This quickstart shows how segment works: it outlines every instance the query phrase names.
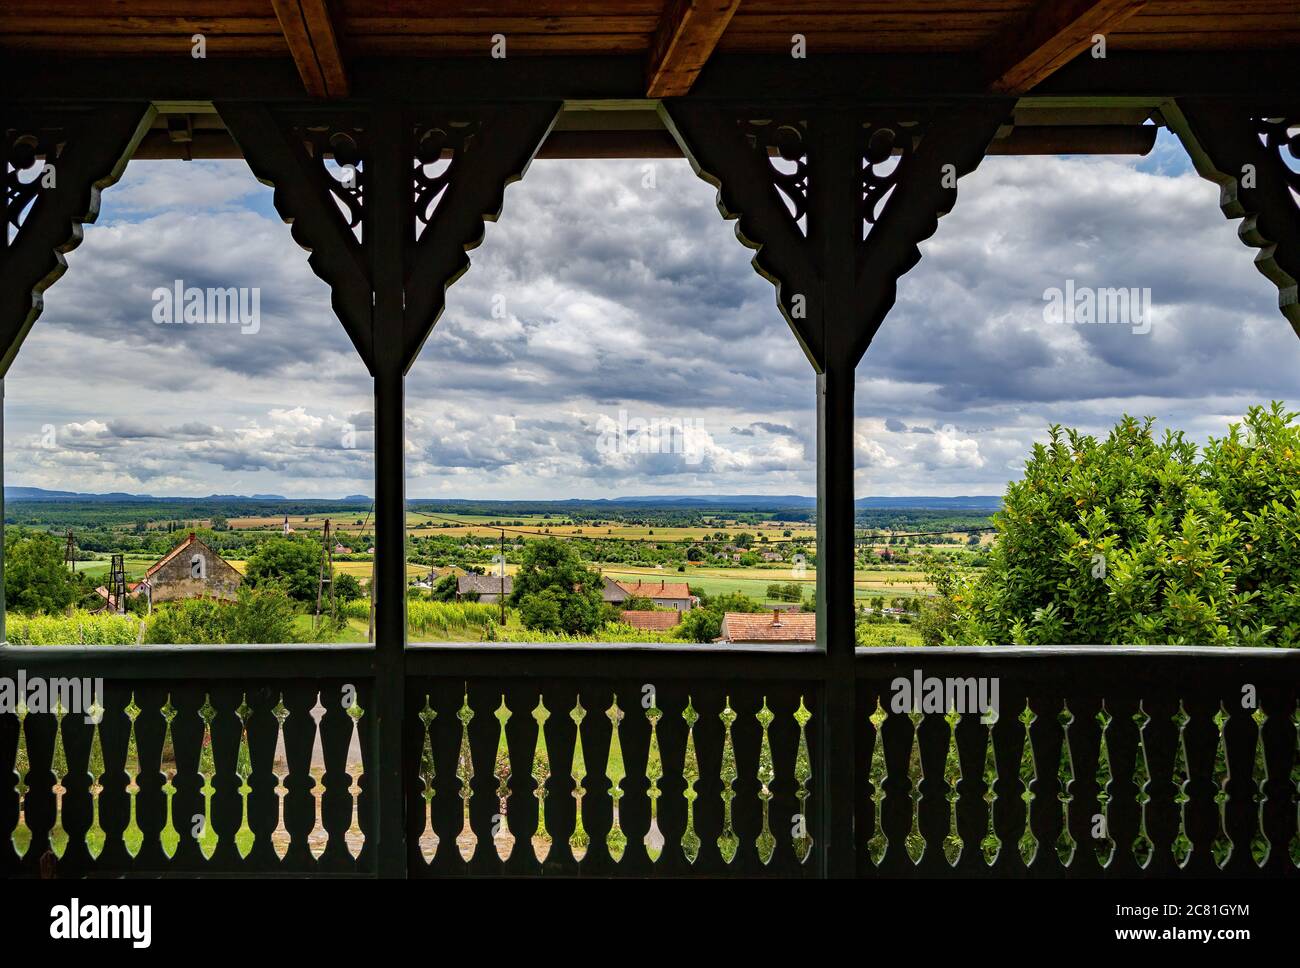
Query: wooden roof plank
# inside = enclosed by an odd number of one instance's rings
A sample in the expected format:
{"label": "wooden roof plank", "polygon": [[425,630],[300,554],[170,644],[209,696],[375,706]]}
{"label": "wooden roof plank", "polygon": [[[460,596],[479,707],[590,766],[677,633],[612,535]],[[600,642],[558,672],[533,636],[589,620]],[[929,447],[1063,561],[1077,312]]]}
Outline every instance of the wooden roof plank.
{"label": "wooden roof plank", "polygon": [[669,97],[686,95],[729,24],[739,5],[739,0],[669,0],[652,44],[647,71],[647,97]]}
{"label": "wooden roof plank", "polygon": [[1025,20],[1012,23],[991,46],[988,61],[991,90],[998,93],[1023,94],[1090,46],[1095,35],[1103,35],[1140,11],[1148,0],[1040,0]]}
{"label": "wooden roof plank", "polygon": [[272,0],[272,4],[293,58],[308,93],[315,98],[344,97],[348,95],[348,83],[337,38],[325,0]]}

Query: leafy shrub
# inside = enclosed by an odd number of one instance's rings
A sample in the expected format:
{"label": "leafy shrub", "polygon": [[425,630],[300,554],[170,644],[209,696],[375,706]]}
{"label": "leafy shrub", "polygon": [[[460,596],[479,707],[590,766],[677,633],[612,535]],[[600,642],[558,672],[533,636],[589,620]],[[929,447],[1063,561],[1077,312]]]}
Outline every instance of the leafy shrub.
{"label": "leafy shrub", "polygon": [[294,625],[295,607],[288,595],[277,586],[256,589],[241,587],[237,601],[233,603],[208,598],[190,599],[162,604],[156,607],[146,626],[146,641],[153,644],[273,644],[293,642],[298,638]]}
{"label": "leafy shrub", "polygon": [[935,566],[931,575],[943,602],[924,611],[920,624],[929,643],[1112,643],[1300,646],[1300,424],[1276,401],[1270,407],[1252,407],[1244,420],[1200,451],[1179,432],[1155,439],[1151,421],[1124,417],[1104,440],[1053,426],[1049,443],[1036,445],[1022,480],[1009,485],[1002,510],[994,517],[999,536],[979,576],[960,576]]}

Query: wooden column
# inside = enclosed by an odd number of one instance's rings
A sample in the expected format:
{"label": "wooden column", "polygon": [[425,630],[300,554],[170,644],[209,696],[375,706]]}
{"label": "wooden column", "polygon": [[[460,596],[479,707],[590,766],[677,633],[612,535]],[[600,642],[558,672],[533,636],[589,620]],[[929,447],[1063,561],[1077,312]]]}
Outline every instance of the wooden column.
{"label": "wooden column", "polygon": [[856,874],[854,769],[858,761],[855,655],[854,396],[857,357],[853,337],[856,327],[856,254],[862,239],[860,208],[855,202],[861,194],[860,122],[849,112],[829,111],[815,119],[809,153],[818,159],[815,181],[810,178],[808,240],[820,268],[823,366],[817,377],[818,461],[818,520],[817,589],[819,639],[826,650],[825,734],[820,762],[827,781],[827,815],[823,840],[824,870],[831,877],[852,877]]}
{"label": "wooden column", "polygon": [[365,171],[367,197],[365,227],[374,292],[373,327],[375,406],[375,564],[373,589],[375,612],[375,693],[373,702],[377,728],[382,740],[377,744],[378,762],[371,782],[378,841],[378,871],[381,877],[406,877],[405,798],[402,772],[406,631],[404,408],[404,376],[408,364],[403,347],[404,313],[403,258],[410,231],[411,166],[401,107],[381,104],[371,113],[372,148]]}
{"label": "wooden column", "polygon": [[[405,815],[409,785],[415,782],[418,752],[404,749],[407,639],[405,549],[404,378],[444,308],[446,288],[469,268],[467,252],[482,241],[485,222],[500,214],[505,185],[521,176],[554,122],[559,102],[425,107],[388,100],[361,107],[270,106],[235,102],[216,105],[258,178],[275,187],[275,207],[293,226],[294,239],[312,252],[308,264],[331,287],[332,305],[374,380],[375,468],[375,637],[373,715],[364,786],[369,802],[369,830],[377,872],[382,877],[406,877],[408,866]],[[352,170],[352,176],[342,181],[327,164]],[[425,168],[449,161],[431,176]]]}
{"label": "wooden column", "polygon": [[857,102],[741,108],[688,100],[663,102],[662,115],[698,174],[717,187],[720,212],[737,221],[737,238],[755,251],[755,269],[777,286],[777,305],[817,373],[818,495],[818,639],[824,650],[824,687],[816,761],[819,816],[809,819],[822,872],[831,877],[855,877],[861,848],[855,824],[861,804],[862,751],[857,743],[867,711],[857,706],[855,665],[854,388],[856,366],[895,300],[897,280],[920,260],[919,242],[931,236],[956,198],[956,179],[974,169],[1011,106],[1010,100],[993,98],[964,105],[874,105]]}

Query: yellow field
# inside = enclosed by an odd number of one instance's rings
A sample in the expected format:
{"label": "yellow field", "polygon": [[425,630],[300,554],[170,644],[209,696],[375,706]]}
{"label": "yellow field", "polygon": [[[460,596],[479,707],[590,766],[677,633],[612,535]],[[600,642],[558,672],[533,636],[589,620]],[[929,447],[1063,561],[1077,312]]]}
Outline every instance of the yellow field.
{"label": "yellow field", "polygon": [[[523,532],[525,537],[537,534],[668,541],[705,540],[720,531],[731,538],[745,532],[755,536],[766,535],[769,541],[794,539],[812,541],[816,535],[815,528],[805,523],[764,522],[757,524],[737,524],[733,522],[705,527],[648,527],[609,522],[561,525],[540,516],[497,516],[454,514],[439,514],[437,520],[415,512],[408,512],[406,520],[407,531],[414,536],[498,537],[503,526],[508,539]],[[284,516],[229,518],[228,525],[235,530],[278,530],[283,526]],[[366,514],[333,515],[328,516],[333,530],[348,533],[360,533]],[[289,526],[295,531],[321,531],[327,515],[289,515]],[[487,524],[491,520],[524,522],[496,527]],[[374,522],[372,517],[363,530],[373,534]],[[784,539],[784,530],[791,530],[790,539]]]}

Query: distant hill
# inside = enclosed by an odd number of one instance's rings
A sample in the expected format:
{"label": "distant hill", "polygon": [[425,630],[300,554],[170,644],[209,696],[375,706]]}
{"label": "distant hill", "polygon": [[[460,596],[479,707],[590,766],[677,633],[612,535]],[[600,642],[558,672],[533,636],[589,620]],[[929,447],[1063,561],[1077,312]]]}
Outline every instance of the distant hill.
{"label": "distant hill", "polygon": [[[214,494],[203,497],[160,497],[152,495],[122,492],[93,493],[64,491],[22,486],[5,486],[3,498],[7,501],[59,501],[104,502],[178,503],[254,501],[259,502],[282,502],[290,500],[282,495],[268,494],[238,495]],[[369,497],[356,499],[370,501]],[[351,502],[346,497],[343,502]]]}
{"label": "distant hill", "polygon": [[[816,498],[805,495],[645,495],[601,499],[529,500],[409,499],[408,505],[452,509],[470,506],[478,508],[525,508],[575,510],[583,507],[658,508],[709,508],[762,511],[778,509],[815,509]],[[89,493],[20,486],[4,488],[5,502],[39,501],[45,502],[116,503],[177,503],[196,504],[208,502],[228,504],[241,502],[349,505],[370,505],[371,496],[355,494],[338,499],[293,498],[272,494],[233,495],[215,494],[204,497],[157,496],[124,492]],[[855,508],[886,510],[909,509],[995,511],[1002,506],[999,496],[967,496],[945,497],[923,496],[865,497],[855,501]]]}

